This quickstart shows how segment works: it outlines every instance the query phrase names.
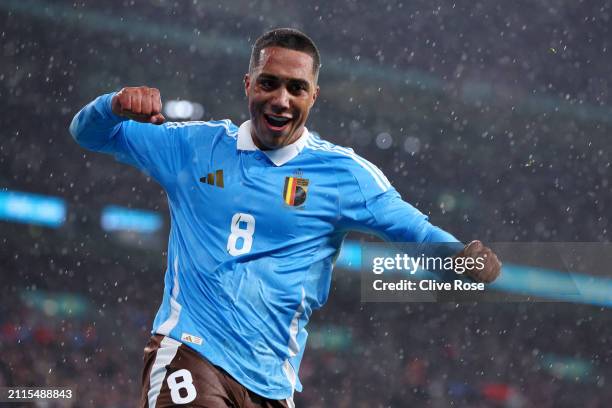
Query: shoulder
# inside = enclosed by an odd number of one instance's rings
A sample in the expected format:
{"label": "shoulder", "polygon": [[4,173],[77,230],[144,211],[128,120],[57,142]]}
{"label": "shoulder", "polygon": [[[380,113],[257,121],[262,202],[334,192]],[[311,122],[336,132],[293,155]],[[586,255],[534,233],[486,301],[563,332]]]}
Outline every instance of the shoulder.
{"label": "shoulder", "polygon": [[315,133],[311,132],[310,136],[304,148],[323,160],[337,172],[344,173],[350,178],[355,180],[361,188],[365,188],[379,190],[379,192],[385,192],[392,188],[388,180],[380,169],[372,163],[354,152],[352,148],[340,146],[332,143],[321,138]]}
{"label": "shoulder", "polygon": [[222,119],[224,120],[201,121],[170,122],[165,123],[162,125],[169,129],[175,129],[185,131],[190,133],[194,132],[201,133],[209,133],[213,134],[220,133],[225,133],[227,136],[235,138],[237,135],[238,127],[228,119]]}
{"label": "shoulder", "polygon": [[162,124],[173,138],[177,139],[191,148],[198,149],[219,144],[235,144],[238,132],[238,127],[228,119],[223,120],[201,121],[169,122]]}

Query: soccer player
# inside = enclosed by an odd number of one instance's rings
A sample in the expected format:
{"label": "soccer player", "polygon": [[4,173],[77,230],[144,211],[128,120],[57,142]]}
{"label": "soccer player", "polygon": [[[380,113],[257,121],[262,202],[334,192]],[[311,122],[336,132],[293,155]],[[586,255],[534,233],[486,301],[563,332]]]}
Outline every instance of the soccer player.
{"label": "soccer player", "polygon": [[[261,36],[253,46],[249,69],[244,81],[251,119],[238,127],[229,121],[165,123],[159,90],[148,87],[129,87],[98,97],[77,114],[69,128],[75,140],[85,148],[114,155],[118,160],[135,166],[154,177],[167,192],[171,221],[164,296],[152,328],[153,335],[146,348],[140,406],[153,408],[180,405],[203,407],[293,407],[293,392],[303,388],[297,376],[307,337],[305,327],[313,311],[327,302],[333,263],[347,231],[357,229],[375,232],[388,240],[406,242],[458,242],[452,235],[430,224],[426,216],[402,199],[379,169],[347,148],[336,146],[310,133],[304,125],[320,91],[317,82],[321,57],[313,41],[302,33],[291,29],[276,29]],[[494,253],[478,241],[471,242],[459,254],[468,257],[487,257],[484,269],[467,271],[473,280],[490,282],[498,276],[501,265]]]}

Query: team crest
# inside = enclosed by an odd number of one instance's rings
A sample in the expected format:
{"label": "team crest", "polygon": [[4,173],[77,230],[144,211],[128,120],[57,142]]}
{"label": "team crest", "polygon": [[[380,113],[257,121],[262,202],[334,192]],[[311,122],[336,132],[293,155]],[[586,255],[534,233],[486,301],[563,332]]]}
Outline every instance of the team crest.
{"label": "team crest", "polygon": [[310,180],[296,177],[286,177],[284,187],[283,194],[283,198],[286,205],[298,207],[302,205],[306,201],[309,181]]}

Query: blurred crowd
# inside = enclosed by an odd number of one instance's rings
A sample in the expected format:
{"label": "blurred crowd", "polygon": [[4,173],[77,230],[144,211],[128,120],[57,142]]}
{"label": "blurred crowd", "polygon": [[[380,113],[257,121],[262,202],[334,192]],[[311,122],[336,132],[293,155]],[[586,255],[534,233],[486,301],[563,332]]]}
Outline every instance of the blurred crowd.
{"label": "blurred crowd", "polygon": [[[0,127],[0,188],[64,197],[68,206],[67,223],[57,230],[0,222],[0,380],[13,385],[69,385],[77,388],[75,406],[131,407],[138,395],[142,353],[161,294],[166,226],[154,246],[135,239],[131,246],[100,229],[100,209],[109,203],[167,213],[166,195],[154,180],[108,157],[85,151],[74,143],[66,129],[77,110],[96,96],[129,85],[157,86],[165,99],[195,100],[205,107],[203,120],[229,118],[239,125],[248,115],[241,85],[253,39],[270,27],[289,26],[303,29],[319,43],[322,50],[321,93],[307,127],[332,142],[351,147],[380,167],[404,198],[464,241],[610,241],[612,152],[608,140],[612,123],[612,95],[609,74],[611,5],[606,3],[530,1],[433,4],[427,1],[323,2],[177,2],[161,0],[52,2],[31,1],[27,7],[14,0],[0,3]],[[570,304],[360,304],[358,283],[349,271],[337,270],[329,304],[314,314],[301,374],[305,390],[295,397],[299,407],[448,407],[603,407],[610,398],[611,359],[609,310]],[[82,307],[78,315],[44,302],[66,294],[76,295]]]}

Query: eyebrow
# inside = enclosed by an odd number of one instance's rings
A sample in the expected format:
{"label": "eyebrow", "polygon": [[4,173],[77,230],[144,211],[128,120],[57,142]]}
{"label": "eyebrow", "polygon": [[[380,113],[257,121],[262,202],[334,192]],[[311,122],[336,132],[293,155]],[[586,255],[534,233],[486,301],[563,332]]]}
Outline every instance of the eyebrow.
{"label": "eyebrow", "polygon": [[296,83],[300,85],[306,89],[310,89],[310,85],[309,82],[303,79],[297,78],[285,78],[279,77],[275,75],[264,73],[263,73],[259,75],[257,79],[267,79],[285,81],[291,83]]}

